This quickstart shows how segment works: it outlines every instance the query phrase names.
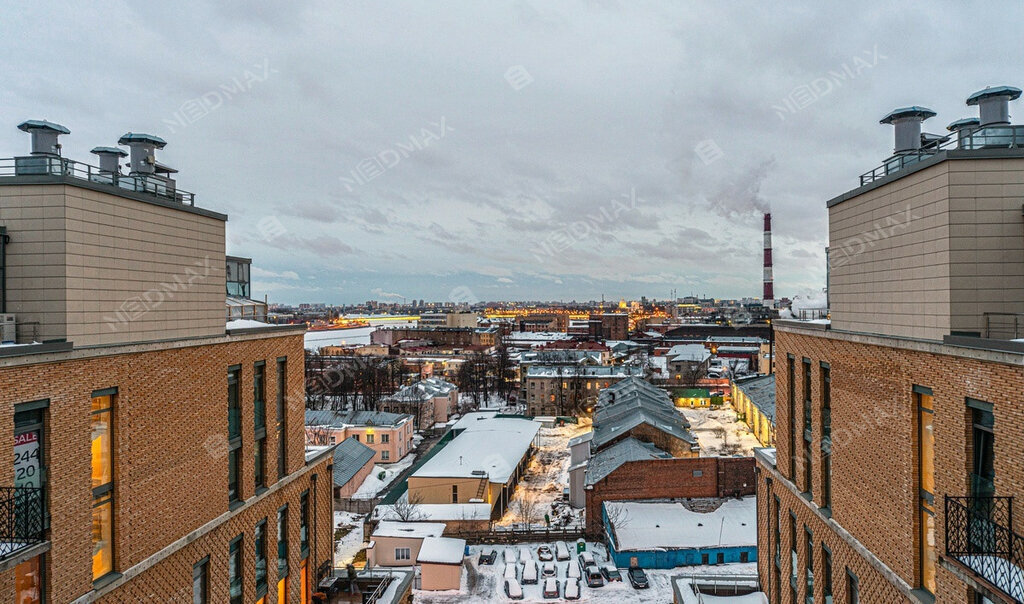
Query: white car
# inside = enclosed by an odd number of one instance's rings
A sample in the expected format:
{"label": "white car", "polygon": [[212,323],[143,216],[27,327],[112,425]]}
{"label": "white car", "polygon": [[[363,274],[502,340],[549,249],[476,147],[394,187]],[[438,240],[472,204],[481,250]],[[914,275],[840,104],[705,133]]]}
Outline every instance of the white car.
{"label": "white car", "polygon": [[557,574],[557,568],[554,562],[544,562],[542,568],[541,573],[543,577],[555,577]]}
{"label": "white car", "polygon": [[533,560],[532,556],[528,548],[522,546],[519,551],[519,562],[524,564]]}
{"label": "white car", "polygon": [[521,580],[524,585],[529,584],[538,584],[538,573],[537,564],[531,560],[525,564],[522,574]]}
{"label": "white car", "polygon": [[506,579],[504,583],[504,588],[507,598],[514,600],[523,600],[523,592],[522,588],[517,580],[513,578],[509,579]]}
{"label": "white car", "polygon": [[569,560],[571,556],[568,547],[565,542],[560,541],[555,543],[555,556],[558,561],[562,561]]}
{"label": "white car", "polygon": [[509,579],[517,579],[517,564],[514,562],[505,565],[504,578]]}
{"label": "white car", "polygon": [[504,562],[509,563],[515,563],[517,560],[517,555],[514,549],[508,548],[503,549],[503,558]]}
{"label": "white car", "polygon": [[571,580],[575,579],[577,580],[581,578],[581,570],[579,566],[571,563],[567,565],[567,578],[571,579]]}
{"label": "white car", "polygon": [[558,582],[556,578],[549,578],[545,580],[542,592],[542,597],[545,599],[558,599],[560,592]]}
{"label": "white car", "polygon": [[563,596],[565,600],[578,600],[580,597],[580,590],[579,581],[575,579],[570,579],[566,581]]}

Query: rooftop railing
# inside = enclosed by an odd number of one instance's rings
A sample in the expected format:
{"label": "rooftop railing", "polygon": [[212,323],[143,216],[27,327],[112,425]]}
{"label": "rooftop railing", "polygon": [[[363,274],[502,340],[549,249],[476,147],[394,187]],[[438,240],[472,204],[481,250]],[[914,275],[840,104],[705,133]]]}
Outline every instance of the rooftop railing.
{"label": "rooftop railing", "polygon": [[0,487],[0,559],[5,558],[24,548],[41,543],[45,540],[45,502],[43,489],[27,487]]}
{"label": "rooftop railing", "polygon": [[1016,601],[1024,601],[1024,539],[1012,530],[1012,497],[945,497],[945,514],[946,554],[992,586]]}
{"label": "rooftop railing", "polygon": [[159,198],[184,204],[194,206],[195,194],[177,188],[173,180],[156,175],[124,175],[107,171],[85,163],[55,156],[35,155],[0,159],[0,178],[28,176],[51,176],[77,179],[90,182],[109,185],[132,192],[152,195]]}
{"label": "rooftop railing", "polygon": [[994,339],[1015,340],[1024,337],[1024,313],[994,312],[983,312],[983,324],[982,337],[990,339]]}
{"label": "rooftop railing", "polygon": [[935,142],[912,152],[905,152],[889,158],[880,166],[860,176],[860,182],[862,186],[928,159],[943,151],[952,149],[967,150],[1010,148],[1024,148],[1024,125],[1000,125],[980,128],[968,133],[963,133],[948,140]]}

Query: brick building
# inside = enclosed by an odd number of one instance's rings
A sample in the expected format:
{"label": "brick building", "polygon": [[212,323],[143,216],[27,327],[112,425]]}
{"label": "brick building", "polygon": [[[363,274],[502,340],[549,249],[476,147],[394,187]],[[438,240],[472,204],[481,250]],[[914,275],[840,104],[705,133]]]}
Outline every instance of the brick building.
{"label": "brick building", "polygon": [[591,314],[589,324],[589,336],[600,339],[607,340],[624,340],[628,339],[629,331],[629,318],[627,313],[604,313],[602,314]]}
{"label": "brick building", "polygon": [[627,378],[642,376],[642,367],[622,365],[618,366],[586,365],[571,363],[528,365],[521,381],[522,385],[521,396],[527,407],[528,415],[586,415],[592,412],[600,391]]}
{"label": "brick building", "polygon": [[971,96],[982,101],[982,127],[965,133],[946,148],[917,149],[921,120],[935,114],[918,106],[897,111],[884,120],[897,126],[897,143],[911,146],[862,179],[862,186],[829,201],[831,321],[775,321],[776,448],[757,450],[758,484],[759,576],[771,602],[971,602],[1018,602],[1024,599],[1024,556],[1019,547],[1024,520],[1012,514],[1013,500],[1024,484],[1020,461],[1021,393],[1024,389],[1024,350],[1015,327],[1024,310],[1024,246],[1020,200],[1024,193],[1024,151],[1001,144],[1024,130],[992,119],[992,108],[1020,95],[1017,89],[995,88]]}
{"label": "brick building", "polygon": [[103,169],[57,157],[56,137],[68,129],[47,122],[29,121],[20,126],[33,135],[33,155],[16,158],[0,178],[0,251],[7,274],[0,276],[4,316],[13,317],[20,345],[0,347],[0,437],[13,464],[0,470],[0,600],[20,602],[308,602],[319,572],[332,566],[331,449],[307,457],[303,445],[303,327],[242,327],[225,322],[224,215],[195,207],[192,194],[176,189],[170,170],[151,159],[164,142],[148,135],[128,134],[120,142],[132,148],[132,173],[124,177],[116,165],[119,149],[97,148]]}

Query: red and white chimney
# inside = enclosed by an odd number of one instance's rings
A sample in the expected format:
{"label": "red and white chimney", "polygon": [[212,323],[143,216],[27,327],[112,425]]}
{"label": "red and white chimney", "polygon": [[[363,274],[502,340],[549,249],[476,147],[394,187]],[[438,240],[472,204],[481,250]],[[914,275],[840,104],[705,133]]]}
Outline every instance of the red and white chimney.
{"label": "red and white chimney", "polygon": [[771,220],[771,213],[764,213],[764,247],[763,270],[763,305],[767,308],[774,308],[772,257]]}

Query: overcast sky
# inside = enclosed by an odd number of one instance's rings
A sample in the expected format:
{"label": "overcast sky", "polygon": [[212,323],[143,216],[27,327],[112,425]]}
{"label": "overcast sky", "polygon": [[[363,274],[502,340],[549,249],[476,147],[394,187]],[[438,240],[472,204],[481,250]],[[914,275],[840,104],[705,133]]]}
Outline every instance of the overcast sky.
{"label": "overcast sky", "polygon": [[672,290],[728,298],[761,295],[761,212],[769,206],[774,216],[776,296],[787,296],[825,286],[826,200],[857,186],[859,177],[892,152],[892,130],[877,121],[894,107],[917,104],[939,112],[924,128],[939,133],[954,119],[977,114],[963,100],[986,85],[1024,85],[1021,2],[824,3],[583,1],[397,2],[250,3],[223,0],[211,3],[5,3],[0,20],[0,157],[28,152],[28,137],[14,127],[24,119],[55,120],[73,131],[63,139],[65,156],[94,163],[91,147],[114,144],[127,131],[153,133],[169,141],[158,159],[180,170],[178,185],[197,194],[197,205],[228,214],[228,253],[253,257],[254,293],[281,302],[345,302],[422,298],[440,300],[667,298]]}

